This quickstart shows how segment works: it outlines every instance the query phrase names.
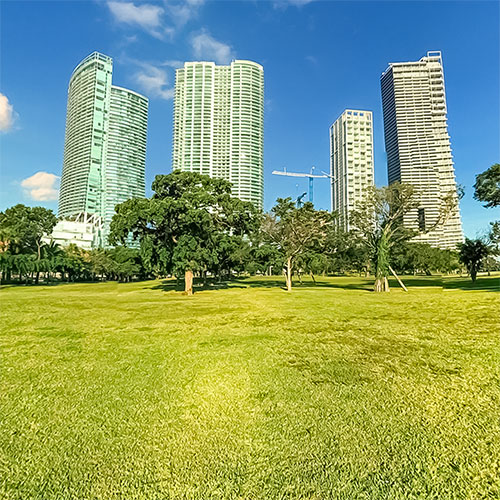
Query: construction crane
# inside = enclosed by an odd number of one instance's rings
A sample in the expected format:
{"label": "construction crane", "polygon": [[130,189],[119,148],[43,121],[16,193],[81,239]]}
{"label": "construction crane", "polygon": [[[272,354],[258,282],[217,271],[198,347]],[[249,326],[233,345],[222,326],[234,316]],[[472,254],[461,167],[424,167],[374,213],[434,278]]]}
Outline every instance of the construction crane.
{"label": "construction crane", "polygon": [[301,208],[303,204],[303,199],[307,194],[307,192],[305,192],[296,198],[296,202],[297,208]]}
{"label": "construction crane", "polygon": [[288,172],[284,166],[283,171],[274,170],[271,174],[293,177],[303,177],[309,179],[309,201],[313,203],[313,182],[314,178],[328,178],[328,176],[323,174],[324,175],[318,175],[313,173],[315,168],[314,166],[310,169],[310,173]]}

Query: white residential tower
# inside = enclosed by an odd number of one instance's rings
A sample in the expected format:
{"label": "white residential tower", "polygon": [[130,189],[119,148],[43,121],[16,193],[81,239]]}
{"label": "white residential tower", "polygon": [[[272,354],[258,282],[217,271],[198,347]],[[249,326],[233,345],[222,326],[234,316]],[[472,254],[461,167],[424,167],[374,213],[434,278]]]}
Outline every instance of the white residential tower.
{"label": "white residential tower", "polygon": [[233,185],[232,194],[242,200],[252,202],[257,208],[262,208],[263,202],[263,123],[264,101],[264,79],[262,66],[252,61],[236,60],[228,66],[219,66],[212,62],[186,62],[183,67],[176,71],[174,110],[173,157],[172,162],[173,169],[195,172],[228,180]]}
{"label": "white residential tower", "polygon": [[436,226],[443,204],[442,199],[451,192],[456,197],[456,186],[453,161],[447,126],[447,113],[442,59],[440,52],[428,52],[426,56],[415,62],[391,63],[386,71],[382,74],[381,81],[385,142],[387,157],[389,184],[398,181],[411,184],[416,188],[420,206],[404,216],[404,226],[420,232],[415,241],[428,243],[435,247],[455,249],[457,244],[463,240],[462,226],[458,206],[444,224]]}
{"label": "white residential tower", "polygon": [[350,225],[349,220],[349,214],[363,197],[366,189],[374,184],[373,135],[372,112],[361,110],[345,110],[330,128],[330,157],[331,195],[332,211],[338,212],[340,225],[348,230]]}

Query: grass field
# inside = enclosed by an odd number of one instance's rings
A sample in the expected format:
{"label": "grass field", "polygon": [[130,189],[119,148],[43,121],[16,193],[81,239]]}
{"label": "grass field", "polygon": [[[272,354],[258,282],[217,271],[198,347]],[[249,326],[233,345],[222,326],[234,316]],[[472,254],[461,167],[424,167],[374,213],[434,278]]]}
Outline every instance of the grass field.
{"label": "grass field", "polygon": [[0,381],[0,499],[127,499],[473,499],[500,498],[500,298],[498,277],[480,278],[474,287],[464,278],[441,281],[434,278],[408,278],[409,294],[395,287],[390,294],[369,293],[370,281],[356,278],[322,278],[315,287],[310,281],[288,294],[278,287],[282,280],[260,278],[236,281],[226,289],[202,291],[189,298],[173,291],[167,282],[72,284],[47,287],[10,287],[0,291],[2,322]]}

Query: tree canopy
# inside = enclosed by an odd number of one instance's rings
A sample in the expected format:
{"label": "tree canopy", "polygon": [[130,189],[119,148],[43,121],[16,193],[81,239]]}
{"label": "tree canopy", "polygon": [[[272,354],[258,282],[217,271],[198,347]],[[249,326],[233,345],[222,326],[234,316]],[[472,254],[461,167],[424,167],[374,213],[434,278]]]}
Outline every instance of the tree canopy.
{"label": "tree canopy", "polygon": [[305,203],[300,207],[296,207],[295,203],[289,198],[283,199],[278,197],[276,205],[272,208],[271,213],[265,215],[262,225],[262,231],[265,239],[275,247],[281,254],[285,263],[287,291],[292,291],[292,272],[294,264],[299,256],[324,244],[329,230],[333,224],[332,214],[328,212],[315,210],[313,204],[309,202]]}
{"label": "tree canopy", "polygon": [[174,274],[178,276],[184,274],[187,294],[192,294],[193,272],[215,271],[220,270],[222,250],[226,248],[229,238],[241,238],[252,231],[257,223],[257,212],[252,204],[231,196],[231,186],[229,182],[196,173],[175,171],[169,175],[157,175],[152,185],[154,193],[151,199],[131,199],[117,206],[111,225],[110,243],[125,242],[129,232],[141,242],[141,255],[148,269],[159,274]]}
{"label": "tree canopy", "polygon": [[0,228],[1,238],[5,246],[15,253],[20,253],[27,250],[36,251],[39,259],[41,257],[40,250],[43,236],[51,233],[54,227],[57,222],[57,218],[52,210],[41,207],[29,207],[22,204],[18,204],[0,213]]}
{"label": "tree canopy", "polygon": [[483,240],[479,239],[471,240],[466,237],[464,243],[460,244],[459,249],[459,257],[461,261],[466,267],[470,275],[473,282],[475,282],[478,270],[479,270],[481,263],[490,253],[490,248]]}
{"label": "tree canopy", "polygon": [[500,164],[496,163],[489,168],[487,170],[476,176],[476,181],[474,185],[474,199],[485,203],[485,207],[490,208],[500,206]]}

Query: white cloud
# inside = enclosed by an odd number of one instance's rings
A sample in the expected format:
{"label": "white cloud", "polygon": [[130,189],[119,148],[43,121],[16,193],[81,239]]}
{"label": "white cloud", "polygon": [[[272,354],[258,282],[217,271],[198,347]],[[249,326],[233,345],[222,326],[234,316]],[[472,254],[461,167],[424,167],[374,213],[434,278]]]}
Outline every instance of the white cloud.
{"label": "white cloud", "polygon": [[0,93],[0,132],[8,132],[12,128],[14,121],[15,117],[15,113],[13,107],[10,103],[8,98],[4,94]]}
{"label": "white cloud", "polygon": [[205,0],[181,0],[180,2],[176,3],[169,2],[167,5],[167,9],[172,19],[176,26],[180,28],[182,27],[193,18],[197,16],[200,8],[205,2]]}
{"label": "white cloud", "polygon": [[[136,5],[132,2],[113,0],[107,0],[107,6],[117,22],[140,27],[153,36],[161,39],[167,36],[172,37],[176,32],[182,28],[193,18],[197,16],[200,8],[205,2],[205,0],[164,0],[163,8],[162,6],[145,3]],[[164,21],[164,18],[168,18],[169,24]]]}
{"label": "white cloud", "polygon": [[167,73],[165,70],[151,64],[141,63],[142,70],[135,74],[135,79],[138,85],[141,87],[148,97],[156,97],[167,100],[173,98],[174,94],[174,88],[170,88]]}
{"label": "white cloud", "polygon": [[155,37],[160,38],[165,34],[169,34],[170,29],[162,27],[162,17],[165,11],[162,7],[156,5],[146,4],[142,4],[137,6],[131,2],[108,1],[107,5],[117,22],[131,25],[135,25],[140,27]]}
{"label": "white cloud", "polygon": [[59,177],[53,174],[41,171],[21,181],[21,185],[32,199],[38,201],[53,201],[58,199],[58,185]]}
{"label": "white cloud", "polygon": [[184,66],[184,62],[183,61],[175,60],[167,60],[160,63],[161,66],[170,67],[175,69],[180,68]]}
{"label": "white cloud", "polygon": [[235,56],[231,46],[217,40],[207,33],[204,32],[195,36],[191,39],[191,44],[193,51],[195,57],[200,60],[205,60],[214,61],[219,64],[228,64]]}

